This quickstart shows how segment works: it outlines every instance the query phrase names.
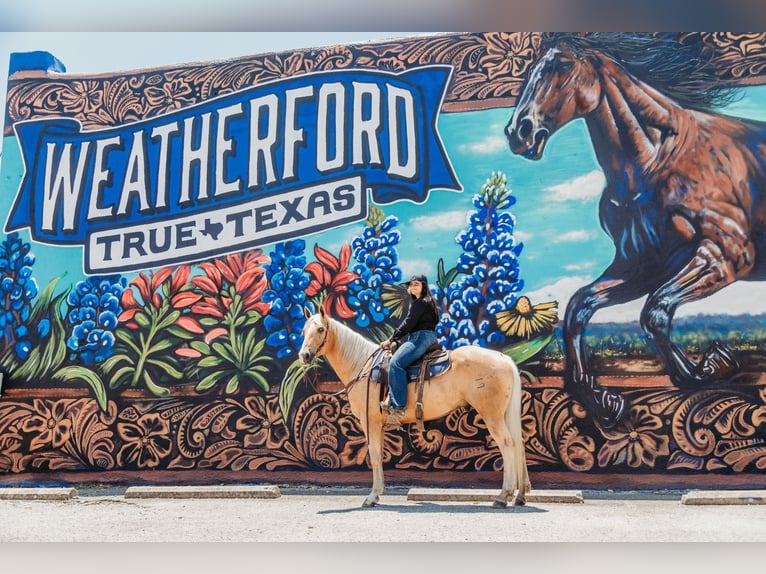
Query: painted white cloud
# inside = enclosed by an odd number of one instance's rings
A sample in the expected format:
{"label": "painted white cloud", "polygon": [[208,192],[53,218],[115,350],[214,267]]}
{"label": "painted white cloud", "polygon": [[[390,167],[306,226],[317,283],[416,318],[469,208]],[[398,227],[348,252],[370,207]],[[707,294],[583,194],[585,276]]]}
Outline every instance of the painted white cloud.
{"label": "painted white cloud", "polygon": [[432,215],[418,216],[409,220],[408,225],[414,230],[424,232],[439,230],[453,230],[457,231],[465,227],[468,216],[468,212],[460,210],[454,210],[452,211],[442,212]]}
{"label": "painted white cloud", "polygon": [[488,154],[495,153],[507,149],[507,141],[500,130],[500,135],[495,135],[489,136],[481,140],[462,144],[458,146],[458,150],[463,153],[482,154]]}
{"label": "painted white cloud", "polygon": [[[345,242],[351,245],[354,238],[360,234],[359,228],[349,228],[345,233],[343,237],[335,241],[319,245],[324,249],[337,256],[340,252]],[[308,259],[313,259],[313,253],[314,243],[308,240],[306,242],[306,254]],[[353,258],[351,265],[353,266],[354,263]]]}
{"label": "painted white cloud", "polygon": [[566,265],[563,267],[566,271],[575,272],[579,272],[591,269],[597,264],[593,261],[588,262],[576,263]]}
{"label": "painted white cloud", "polygon": [[[729,286],[705,299],[679,306],[676,317],[725,313],[733,315],[749,314],[754,315],[766,313],[766,299],[762,297],[763,285],[757,282],[739,282]],[[524,293],[533,304],[554,300],[558,301],[559,317],[563,319],[567,303],[576,290],[592,281],[593,277],[578,275],[563,278],[552,284],[536,290]],[[623,304],[598,310],[591,321],[595,323],[608,323],[637,322],[646,297]]]}
{"label": "painted white cloud", "polygon": [[433,264],[430,260],[413,258],[411,259],[403,259],[399,261],[399,267],[401,268],[403,280],[408,280],[413,274],[425,274],[432,285],[436,282],[436,270]]}
{"label": "painted white cloud", "polygon": [[551,243],[576,242],[584,242],[594,238],[595,237],[595,233],[591,231],[581,230],[574,230],[551,238]]}
{"label": "painted white cloud", "polygon": [[546,195],[546,200],[554,202],[577,201],[586,201],[599,197],[603,190],[605,183],[605,178],[603,174],[600,170],[594,170],[587,174],[573,178],[563,183],[548,187],[543,190]]}
{"label": "painted white cloud", "polygon": [[527,232],[523,231],[517,231],[515,230],[513,234],[516,240],[520,242],[527,242],[534,237],[534,234],[532,233]]}

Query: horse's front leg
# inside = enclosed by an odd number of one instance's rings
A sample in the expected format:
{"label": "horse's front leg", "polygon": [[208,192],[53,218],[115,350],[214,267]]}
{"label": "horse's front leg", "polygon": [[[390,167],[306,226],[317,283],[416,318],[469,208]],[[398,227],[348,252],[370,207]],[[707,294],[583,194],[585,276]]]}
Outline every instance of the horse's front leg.
{"label": "horse's front leg", "polygon": [[363,503],[363,507],[372,507],[378,505],[380,495],[384,493],[385,483],[383,471],[383,450],[384,442],[383,421],[378,419],[378,417],[374,417],[369,423],[368,434],[368,450],[373,476],[373,481],[372,490]]}
{"label": "horse's front leg", "polygon": [[695,363],[676,345],[670,339],[671,322],[676,309],[681,303],[696,300],[716,292],[736,279],[732,263],[719,246],[710,241],[703,241],[692,260],[675,276],[648,297],[641,314],[641,325],[648,339],[662,356],[669,375],[676,386],[683,388],[715,383],[728,379],[739,370],[739,364],[731,351],[717,340],[707,349],[699,363]]}
{"label": "horse's front leg", "polygon": [[609,267],[604,274],[592,283],[581,288],[574,294],[567,305],[563,330],[566,362],[565,383],[568,389],[575,391],[591,413],[598,418],[603,426],[612,427],[623,418],[625,410],[625,399],[620,395],[602,388],[596,382],[594,376],[589,374],[586,359],[586,352],[584,340],[584,331],[587,324],[598,309],[626,302],[642,296],[647,290],[637,281],[629,282],[623,278],[611,276]]}

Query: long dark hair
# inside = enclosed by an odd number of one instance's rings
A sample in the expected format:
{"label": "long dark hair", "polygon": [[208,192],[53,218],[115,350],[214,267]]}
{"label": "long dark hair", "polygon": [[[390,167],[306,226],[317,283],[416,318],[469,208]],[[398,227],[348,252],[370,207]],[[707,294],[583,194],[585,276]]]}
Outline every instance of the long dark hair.
{"label": "long dark hair", "polygon": [[431,293],[429,284],[426,278],[426,280],[420,283],[423,285],[421,293],[420,298],[425,300],[432,308],[434,312],[437,322],[440,320],[440,315],[438,305],[436,300],[432,293]]}

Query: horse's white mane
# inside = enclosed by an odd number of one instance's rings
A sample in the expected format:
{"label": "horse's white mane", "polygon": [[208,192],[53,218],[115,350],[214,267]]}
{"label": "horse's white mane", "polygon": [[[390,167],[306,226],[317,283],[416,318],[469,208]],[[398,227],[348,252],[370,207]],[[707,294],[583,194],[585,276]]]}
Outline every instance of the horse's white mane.
{"label": "horse's white mane", "polygon": [[339,354],[339,360],[352,367],[352,370],[361,370],[365,362],[371,355],[377,345],[338,321],[330,317],[327,317],[329,326],[335,334],[336,340],[336,348]]}

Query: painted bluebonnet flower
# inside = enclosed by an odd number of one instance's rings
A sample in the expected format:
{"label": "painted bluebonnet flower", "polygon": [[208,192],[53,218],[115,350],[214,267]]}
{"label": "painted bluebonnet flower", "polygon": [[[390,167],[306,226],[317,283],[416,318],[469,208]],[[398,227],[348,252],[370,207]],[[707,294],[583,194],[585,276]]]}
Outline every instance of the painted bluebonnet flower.
{"label": "painted bluebonnet flower", "polygon": [[305,241],[300,239],[276,244],[274,251],[270,253],[271,263],[265,269],[270,288],[264,292],[262,300],[271,304],[270,310],[263,323],[265,329],[269,334],[265,345],[275,350],[277,359],[296,356],[302,342],[301,334],[305,321],[303,310],[307,302],[305,290],[309,283],[310,279],[304,268],[306,264],[305,249]]}
{"label": "painted bluebonnet flower", "polygon": [[464,249],[457,261],[457,270],[463,275],[446,287],[446,293],[438,289],[437,295],[442,297],[444,311],[436,331],[441,343],[450,348],[473,344],[482,346],[501,347],[507,342],[507,337],[497,328],[495,314],[513,307],[518,293],[523,287],[523,281],[519,277],[518,257],[523,247],[514,237],[515,218],[511,213],[503,211],[515,203],[503,173],[493,173],[472,200],[475,210],[469,217],[469,227],[458,234],[455,241]]}
{"label": "painted bluebonnet flower", "polygon": [[401,282],[402,273],[398,266],[399,256],[396,246],[400,241],[400,232],[394,229],[398,222],[398,218],[391,216],[384,217],[383,210],[371,205],[369,216],[361,234],[355,237],[351,244],[354,259],[358,262],[352,270],[361,277],[349,284],[348,304],[357,311],[356,322],[357,326],[364,328],[383,322],[391,312],[383,305],[381,294],[382,285]]}
{"label": "painted bluebonnet flower", "polygon": [[78,359],[85,365],[100,363],[112,355],[115,338],[114,332],[117,326],[117,319],[122,312],[120,300],[127,283],[126,279],[118,275],[93,276],[76,283],[73,290],[68,294],[66,301],[69,309],[66,319],[70,335],[67,340],[67,346],[72,352],[72,359]]}
{"label": "painted bluebonnet flower", "polygon": [[[32,347],[30,336],[30,326],[26,324],[30,316],[32,300],[38,295],[38,287],[31,270],[36,258],[30,253],[30,245],[21,240],[18,233],[12,232],[0,245],[0,331],[2,335],[4,348],[12,346],[17,357],[22,360],[27,358]],[[49,322],[42,322],[34,327],[40,336],[46,336],[50,326]]]}

